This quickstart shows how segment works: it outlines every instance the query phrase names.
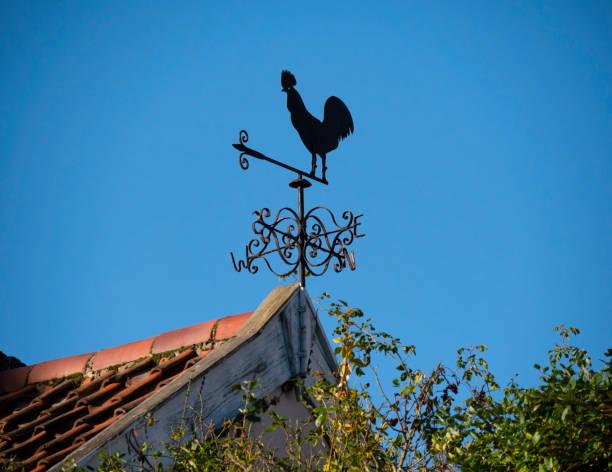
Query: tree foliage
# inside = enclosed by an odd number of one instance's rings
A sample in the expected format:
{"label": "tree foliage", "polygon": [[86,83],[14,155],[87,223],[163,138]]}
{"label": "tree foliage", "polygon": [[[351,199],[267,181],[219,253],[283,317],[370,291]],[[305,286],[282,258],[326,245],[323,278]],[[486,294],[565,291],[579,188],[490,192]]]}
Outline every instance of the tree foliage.
{"label": "tree foliage", "polygon": [[447,453],[449,460],[465,471],[476,470],[557,471],[612,470],[612,396],[610,358],[612,350],[608,350],[602,371],[594,370],[589,356],[586,351],[567,343],[571,336],[580,334],[577,328],[559,326],[554,329],[561,335],[561,342],[548,352],[549,365],[533,365],[540,373],[540,385],[524,389],[512,381],[499,399],[490,393],[494,384],[485,363],[464,371],[466,365],[475,365],[474,358],[459,350],[458,368],[463,371],[463,380],[470,382],[476,377],[482,380],[480,386],[471,388],[471,394],[460,406],[446,407],[440,417],[443,428],[436,436],[436,449]]}
{"label": "tree foliage", "polygon": [[[612,397],[610,361],[606,361],[600,371],[595,370],[586,351],[567,344],[570,337],[579,333],[575,328],[556,327],[563,340],[549,352],[549,366],[539,366],[541,385],[523,389],[514,381],[501,391],[482,356],[484,345],[459,350],[456,364],[452,369],[440,364],[429,373],[410,367],[410,358],[415,355],[415,346],[402,344],[398,338],[377,330],[362,311],[341,301],[330,303],[325,309],[338,322],[333,334],[339,369],[334,378],[319,372],[309,372],[317,381],[302,390],[302,398],[311,415],[304,421],[278,416],[266,398],[258,394],[257,380],[251,380],[235,387],[243,391],[244,404],[238,416],[219,427],[201,424],[195,435],[187,435],[185,427],[173,432],[163,452],[143,443],[139,457],[129,459],[118,454],[102,456],[98,472],[124,472],[136,470],[173,471],[179,472],[269,470],[300,471],[443,471],[458,470],[543,471],[612,470]],[[372,362],[376,356],[394,364],[397,374],[385,387]],[[284,434],[285,448],[280,452],[266,447],[266,436],[274,431]],[[255,428],[263,416],[267,419],[268,428]],[[83,470],[74,466],[68,470],[75,472]]]}

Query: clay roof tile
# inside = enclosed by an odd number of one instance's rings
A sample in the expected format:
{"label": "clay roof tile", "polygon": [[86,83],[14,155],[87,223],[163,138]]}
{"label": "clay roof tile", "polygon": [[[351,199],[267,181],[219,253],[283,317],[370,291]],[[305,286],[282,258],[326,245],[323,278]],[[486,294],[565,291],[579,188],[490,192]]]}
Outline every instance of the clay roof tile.
{"label": "clay roof tile", "polygon": [[28,374],[32,368],[30,365],[0,372],[0,393],[9,392],[20,389],[26,385]]}
{"label": "clay roof tile", "polygon": [[204,343],[210,339],[212,329],[215,324],[215,321],[208,321],[199,324],[164,333],[159,336],[154,340],[152,348],[152,353],[157,354],[187,346]]}
{"label": "clay roof tile", "polygon": [[[79,444],[73,444],[61,450],[40,460],[37,465],[40,466],[44,466],[48,467],[51,465],[53,465],[61,460],[78,447],[79,447]],[[44,470],[46,469],[41,469]]]}
{"label": "clay roof tile", "polygon": [[92,365],[92,370],[96,371],[142,358],[149,356],[151,352],[152,343],[155,338],[151,337],[146,339],[107,349],[102,350],[95,355]]}
{"label": "clay roof tile", "polygon": [[31,370],[28,377],[28,383],[36,383],[65,377],[77,373],[84,374],[87,363],[94,353],[88,353],[39,363],[32,366]]}
{"label": "clay roof tile", "polygon": [[[16,455],[26,471],[42,472],[60,461],[75,449],[159,390],[163,388],[200,360],[225,339],[235,335],[251,313],[245,313],[168,332],[155,337],[91,353],[53,360],[0,373],[0,468],[10,455]],[[162,360],[155,354],[165,353]]]}
{"label": "clay roof tile", "polygon": [[35,397],[39,392],[35,385],[30,384],[15,391],[0,396],[0,413],[4,410],[18,402],[28,401]]}
{"label": "clay roof tile", "polygon": [[242,326],[251,314],[250,313],[237,314],[239,315],[228,316],[219,320],[216,330],[215,337],[216,340],[221,340],[229,338],[234,336]]}

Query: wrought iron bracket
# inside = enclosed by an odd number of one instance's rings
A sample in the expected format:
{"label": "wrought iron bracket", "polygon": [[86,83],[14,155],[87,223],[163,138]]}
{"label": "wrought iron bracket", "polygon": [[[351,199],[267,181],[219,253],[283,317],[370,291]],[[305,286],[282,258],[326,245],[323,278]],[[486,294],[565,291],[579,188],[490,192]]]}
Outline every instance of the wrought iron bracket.
{"label": "wrought iron bracket", "polygon": [[[310,210],[301,221],[295,210],[286,207],[279,210],[272,219],[271,212],[267,207],[255,212],[256,218],[252,225],[253,230],[257,237],[252,239],[245,247],[245,258],[237,262],[233,253],[230,253],[235,270],[239,272],[244,269],[253,274],[259,270],[257,262],[261,258],[270,271],[279,276],[287,276],[297,271],[302,262],[308,272],[315,276],[323,275],[331,264],[335,272],[339,272],[348,267],[351,271],[356,268],[355,257],[353,251],[348,252],[347,247],[357,238],[365,236],[357,228],[362,224],[359,220],[363,215],[354,215],[349,211],[345,211],[342,216],[344,224],[338,223],[330,210],[323,207],[316,207]],[[267,257],[276,253],[282,262],[290,267],[285,271],[275,269]],[[327,230],[324,219],[328,219],[327,225],[332,224],[335,229]]]}

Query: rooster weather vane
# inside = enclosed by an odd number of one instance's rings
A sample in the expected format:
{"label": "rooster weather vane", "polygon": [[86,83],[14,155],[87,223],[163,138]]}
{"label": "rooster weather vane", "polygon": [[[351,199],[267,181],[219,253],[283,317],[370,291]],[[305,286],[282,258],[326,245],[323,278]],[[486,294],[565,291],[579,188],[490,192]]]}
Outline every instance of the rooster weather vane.
{"label": "rooster weather vane", "polygon": [[[287,105],[293,125],[312,157],[310,173],[301,170],[271,158],[245,145],[249,138],[245,130],[239,131],[239,144],[232,145],[241,152],[238,163],[243,170],[249,169],[249,162],[245,155],[267,161],[296,173],[298,177],[288,184],[298,191],[298,212],[286,207],[279,209],[272,219],[272,213],[267,207],[255,212],[256,218],[252,225],[256,237],[245,246],[245,259],[237,262],[232,252],[231,257],[235,270],[239,272],[244,269],[253,274],[259,270],[258,264],[262,259],[270,271],[282,277],[298,272],[301,287],[305,287],[306,273],[316,276],[323,275],[331,264],[336,272],[340,272],[348,266],[352,271],[356,268],[353,250],[349,253],[347,248],[355,239],[366,235],[358,233],[359,219],[362,215],[355,215],[349,211],[344,211],[339,222],[328,208],[317,206],[304,213],[304,189],[313,185],[306,178],[327,185],[326,172],[326,155],[338,147],[339,142],[354,131],[353,120],[347,107],[339,98],[332,96],[327,99],[324,108],[324,117],[322,123],[307,110],[299,93],[295,88],[297,82],[293,74],[286,70],[281,73],[282,91],[287,94]],[[285,271],[276,271],[267,258],[276,254],[289,268]],[[317,155],[321,157],[321,178],[316,175]]]}

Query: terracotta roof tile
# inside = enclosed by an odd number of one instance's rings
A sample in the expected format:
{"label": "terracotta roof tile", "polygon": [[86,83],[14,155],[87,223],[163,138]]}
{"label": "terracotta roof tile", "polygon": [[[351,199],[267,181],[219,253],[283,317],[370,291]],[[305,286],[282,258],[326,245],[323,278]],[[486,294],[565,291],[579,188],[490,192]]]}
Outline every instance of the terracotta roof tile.
{"label": "terracotta roof tile", "polygon": [[216,322],[208,321],[193,326],[179,329],[165,333],[157,337],[154,341],[152,349],[152,354],[157,354],[180,348],[186,346],[197,344],[204,343],[210,339],[211,331]]}
{"label": "terracotta roof tile", "polygon": [[160,371],[167,374],[169,373],[183,370],[185,365],[191,358],[196,357],[196,352],[192,349],[188,349],[173,357],[159,363],[159,365],[150,371],[153,372]]}
{"label": "terracotta roof tile", "polygon": [[98,390],[95,391],[89,395],[78,400],[75,406],[98,404],[102,402],[110,397],[115,393],[122,389],[122,384],[118,382],[114,382],[112,383],[104,383],[104,386]]}
{"label": "terracotta roof tile", "polygon": [[[234,336],[251,313],[245,313],[165,333],[156,337],[100,351],[96,354],[87,354],[49,361],[0,373],[0,415],[0,470],[13,455],[28,472],[43,472],[60,461],[75,449],[180,375],[187,369],[204,357],[224,339]],[[164,359],[154,355],[164,352]],[[85,375],[74,377],[75,373]]]}
{"label": "terracotta roof tile", "polygon": [[89,431],[77,437],[74,442],[75,445],[79,446],[81,445],[118,419],[123,416],[123,412],[110,418],[98,424]]}
{"label": "terracotta roof tile", "polygon": [[38,462],[38,466],[46,466],[48,467],[53,465],[61,460],[78,447],[79,447],[79,444],[72,444],[67,447],[48,456]]}
{"label": "terracotta roof tile", "polygon": [[62,397],[68,391],[74,389],[74,382],[70,380],[66,380],[53,387],[46,389],[44,393],[36,398],[32,400],[32,404],[47,405],[57,398]]}
{"label": "terracotta roof tile", "polygon": [[92,365],[92,370],[96,371],[137,359],[149,356],[154,338],[143,339],[145,340],[132,342],[124,345],[102,350],[95,355]]}
{"label": "terracotta roof tile", "polygon": [[218,321],[218,323],[215,335],[215,339],[218,340],[229,338],[235,335],[245,322],[252,313],[242,313],[244,314],[235,315],[226,317]]}
{"label": "terracotta roof tile", "polygon": [[44,464],[42,464],[37,466],[30,472],[44,472],[48,467],[48,465]]}
{"label": "terracotta roof tile", "polygon": [[32,456],[31,456],[24,460],[22,464],[25,466],[26,470],[29,470],[29,468],[35,466],[37,462],[47,455],[45,451],[38,451]]}
{"label": "terracotta roof tile", "polygon": [[45,410],[45,414],[48,414],[50,416],[54,416],[62,414],[76,406],[79,399],[78,395],[72,395],[77,392],[73,391],[69,392],[65,399],[56,403],[51,407]]}
{"label": "terracotta roof tile", "polygon": [[33,385],[27,385],[27,386],[1,396],[0,397],[0,413],[14,405],[14,403],[19,402],[28,401],[36,397],[39,393],[38,389]]}
{"label": "terracotta roof tile", "polygon": [[116,374],[113,370],[103,373],[95,379],[90,378],[86,378],[82,383],[80,387],[75,391],[71,392],[68,396],[68,398],[72,398],[73,396],[77,398],[86,396],[96,391],[102,386],[104,382],[108,380],[112,377],[116,375]]}
{"label": "terracotta roof tile", "polygon": [[40,431],[24,441],[16,444],[10,449],[6,450],[3,454],[10,456],[17,453],[28,454],[32,452],[35,448],[45,440],[48,435],[47,431],[42,430],[44,431]]}
{"label": "terracotta roof tile", "polygon": [[34,365],[28,376],[28,383],[37,383],[60,378],[77,373],[84,374],[87,362],[92,357],[93,353],[89,353],[39,363]]}
{"label": "terracotta roof tile", "polygon": [[72,440],[78,436],[92,429],[91,425],[85,423],[73,426],[73,428],[66,432],[62,434],[57,435],[52,441],[46,443],[45,446],[46,449],[58,449],[61,447],[65,447],[73,442]]}
{"label": "terracotta roof tile", "polygon": [[31,366],[26,366],[6,371],[0,372],[0,393],[8,392],[16,390],[25,386],[27,380],[28,374],[32,368]]}
{"label": "terracotta roof tile", "polygon": [[116,405],[112,405],[113,409],[114,407],[113,414],[114,416],[118,416],[126,413],[139,404],[145,399],[147,398],[157,391],[157,387],[156,389],[146,393],[139,397],[118,407]]}

